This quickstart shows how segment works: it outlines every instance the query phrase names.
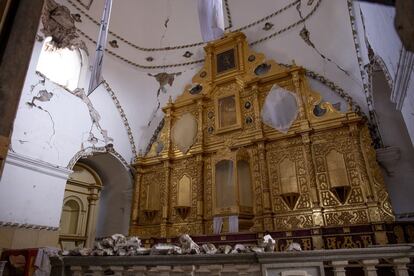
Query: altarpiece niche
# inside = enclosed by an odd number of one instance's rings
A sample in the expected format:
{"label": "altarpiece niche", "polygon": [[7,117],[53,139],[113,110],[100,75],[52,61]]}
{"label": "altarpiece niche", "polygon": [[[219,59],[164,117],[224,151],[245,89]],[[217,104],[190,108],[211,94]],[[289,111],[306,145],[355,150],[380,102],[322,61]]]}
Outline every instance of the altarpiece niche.
{"label": "altarpiece niche", "polygon": [[[135,163],[136,173],[130,230],[130,234],[142,237],[174,237],[184,233],[195,235],[232,232],[294,231],[293,230],[381,223],[394,221],[394,216],[377,162],[368,129],[361,117],[350,109],[346,112],[339,112],[328,102],[321,103],[321,95],[309,87],[303,68],[293,65],[289,68],[280,66],[275,61],[266,61],[263,54],[253,52],[249,47],[244,34],[237,32],[228,34],[222,39],[210,43],[205,47],[206,59],[204,66],[193,78],[192,82],[174,102],[170,100],[164,108],[165,122],[156,142],[145,156],[137,156]],[[285,114],[273,111],[271,101],[265,101],[271,90],[275,108],[284,103],[295,108],[281,122],[271,123]],[[314,111],[323,107],[323,113]],[[269,120],[263,121],[264,112]]]}

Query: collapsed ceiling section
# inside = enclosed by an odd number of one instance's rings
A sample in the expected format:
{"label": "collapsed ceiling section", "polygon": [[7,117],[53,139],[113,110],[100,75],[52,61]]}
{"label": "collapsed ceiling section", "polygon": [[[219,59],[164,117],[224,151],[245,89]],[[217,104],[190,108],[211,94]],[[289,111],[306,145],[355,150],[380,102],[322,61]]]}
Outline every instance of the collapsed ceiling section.
{"label": "collapsed ceiling section", "polygon": [[[175,98],[182,93],[191,82],[192,78],[204,63],[204,48],[207,44],[203,40],[200,29],[197,1],[189,0],[162,0],[148,1],[124,0],[113,2],[103,72],[103,88],[91,95],[90,101],[102,118],[100,122],[106,132],[102,142],[106,136],[114,139],[106,143],[98,143],[103,148],[108,143],[118,151],[125,152],[130,148],[131,154],[121,154],[127,160],[147,151],[149,146],[155,139],[162,122],[163,114],[162,109],[170,97]],[[362,114],[368,114],[364,89],[365,85],[358,54],[358,44],[356,40],[350,0],[333,1],[323,0],[262,0],[258,1],[240,0],[222,0],[225,32],[241,31],[246,34],[249,44],[255,51],[262,52],[269,58],[284,66],[290,66],[294,63],[305,68],[311,87],[323,94],[323,101],[329,101],[341,110],[346,110],[350,106],[356,111]],[[51,35],[57,47],[81,48],[90,53],[88,58],[82,58],[82,62],[89,63],[87,76],[91,71],[101,18],[105,0],[48,0],[41,29],[40,39]],[[98,146],[91,141],[100,133],[96,133],[90,140],[82,143],[81,149]],[[121,116],[117,120],[105,114],[115,114],[108,109],[113,109]],[[86,88],[88,77],[83,77],[84,81],[79,83],[79,88]],[[121,131],[125,137],[122,143],[117,137]],[[59,93],[54,90],[51,103]],[[113,101],[111,107],[103,103]],[[125,138],[129,141],[129,145],[124,146]],[[52,119],[61,115],[51,114]],[[257,71],[266,70],[265,66]]]}

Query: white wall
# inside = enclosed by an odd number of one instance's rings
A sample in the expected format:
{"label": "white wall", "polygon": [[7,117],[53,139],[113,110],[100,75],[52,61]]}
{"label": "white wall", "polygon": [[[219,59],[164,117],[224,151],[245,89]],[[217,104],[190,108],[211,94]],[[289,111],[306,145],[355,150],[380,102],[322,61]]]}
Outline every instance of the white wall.
{"label": "white wall", "polygon": [[[114,92],[116,98],[119,102],[119,107],[102,85],[89,97],[90,103],[89,107],[85,101],[47,80],[43,83],[38,84],[41,79],[35,72],[37,62],[42,46],[42,42],[35,42],[33,53],[14,126],[11,149],[17,154],[23,155],[35,160],[41,160],[55,166],[66,167],[77,152],[89,147],[101,147],[108,143],[112,143],[115,149],[127,162],[131,162],[134,157],[125,124],[130,126],[137,151],[145,149],[163,114],[160,108],[154,115],[159,100],[161,108],[165,105],[170,95],[173,98],[182,93],[185,86],[191,82],[191,78],[199,69],[201,64],[173,68],[144,70],[135,67],[109,54],[105,54],[103,76]],[[353,39],[347,0],[324,0],[316,12],[305,23],[312,41],[319,52],[330,58],[332,62],[322,58],[317,51],[305,43],[298,34],[304,25],[300,24],[286,32],[253,47],[255,51],[264,52],[267,57],[282,63],[291,63],[295,58],[296,64],[312,70],[328,78],[348,92],[365,112],[367,108],[360,71]],[[167,1],[151,1],[146,5],[159,5],[159,9],[149,12],[139,0],[140,8],[135,9],[137,2],[131,0],[122,4],[115,1],[110,29],[135,43],[149,47],[156,47],[201,41],[195,1],[180,1],[168,8]],[[149,65],[197,60],[205,55],[201,46],[190,49],[195,55],[189,60],[182,56],[186,49],[172,51],[150,52],[139,51],[118,40],[120,47],[108,49],[134,62]],[[241,0],[237,1],[229,1],[232,14],[233,30],[265,16],[288,3],[288,1],[261,0],[259,6],[257,1]],[[271,19],[274,25],[273,30],[267,31],[262,29],[265,22],[245,31],[249,42],[255,41],[300,20],[297,9],[293,7],[280,16]],[[158,81],[147,73],[155,74],[162,72],[174,73],[181,72],[175,79],[172,86],[166,85],[166,93],[161,92],[157,100]],[[4,190],[13,189],[19,178],[16,174],[22,172],[7,164],[4,173],[8,178],[1,181]],[[98,35],[98,27],[82,14],[82,23],[76,23],[78,28],[96,40]],[[47,102],[35,101],[37,108],[26,105],[43,89],[53,93],[53,97]],[[390,58],[390,67],[399,59],[394,45],[389,45],[384,48],[384,55]],[[81,35],[89,50],[89,64],[85,64],[87,71],[86,75],[90,74],[89,66],[93,61],[95,45]],[[103,1],[95,1],[89,13],[99,22]],[[339,100],[329,89],[323,88],[318,83],[312,82],[312,87],[323,90],[326,99]],[[92,120],[91,115],[92,110],[100,115],[99,128]],[[31,174],[31,182],[37,183],[43,181],[42,176]],[[80,12],[65,0],[58,0],[75,13]],[[53,201],[49,207],[60,211],[61,202]],[[309,12],[308,1],[302,1],[302,8],[305,15]],[[30,193],[30,186],[21,186],[20,194]],[[88,75],[84,77],[79,87],[88,87]],[[98,140],[96,144],[87,141],[91,132]],[[379,39],[375,45],[379,45],[384,42],[372,32],[372,39]],[[59,186],[59,190],[54,190],[57,195],[63,195],[64,186]],[[149,56],[153,56],[156,60],[150,64],[144,60]],[[3,205],[2,213],[7,213],[11,210],[7,205]],[[170,18],[167,31],[163,27],[166,18]],[[35,201],[33,210],[39,208],[40,201]],[[110,137],[113,141],[106,141],[103,133]],[[124,118],[119,115],[121,107],[125,114]],[[348,74],[338,69],[337,65],[346,70]],[[30,213],[31,208],[25,211]]]}
{"label": "white wall", "polygon": [[[397,72],[399,58],[402,45],[394,26],[395,11],[394,7],[382,5],[363,2],[358,2],[362,14],[365,27],[365,36],[375,53],[381,57],[386,65],[392,77],[394,78]],[[361,30],[364,35],[363,30]]]}
{"label": "white wall", "polygon": [[[354,6],[357,12],[357,23],[359,36],[361,45],[366,49],[368,46],[366,42],[368,42],[376,56],[380,57],[389,73],[393,87],[393,94],[399,94],[406,95],[401,98],[401,107],[393,107],[400,109],[410,136],[412,144],[414,145],[414,91],[414,59],[413,54],[404,54],[403,46],[395,29],[394,23],[396,12],[395,7],[376,4],[360,2],[355,2]],[[366,51],[362,51],[365,64],[369,62]],[[390,93],[389,98],[398,103],[395,98]]]}
{"label": "white wall", "polygon": [[414,205],[412,199],[414,192],[414,150],[401,112],[395,109],[395,104],[391,103],[389,99],[391,92],[386,79],[382,71],[378,71],[373,73],[373,81],[374,101],[379,121],[379,127],[384,146],[388,148],[392,147],[399,151],[399,158],[395,159],[385,158],[381,156],[381,150],[378,151],[380,155],[378,156],[379,160],[383,165],[383,176],[389,192],[393,208],[396,214],[414,213]]}
{"label": "white wall", "polygon": [[412,144],[414,147],[414,70],[412,70],[407,92],[401,111],[403,115],[404,120],[411,139]]}
{"label": "white wall", "polygon": [[59,224],[66,180],[71,171],[65,168],[53,166],[47,163],[29,158],[22,155],[10,152],[6,159],[4,170],[0,183],[0,222],[35,225],[53,227],[59,227]]}
{"label": "white wall", "polygon": [[103,237],[118,233],[128,235],[132,196],[132,176],[128,169],[118,160],[110,154],[106,153],[104,154],[97,154],[81,161],[90,166],[97,172],[101,179],[103,186],[99,198],[96,229],[96,237]]}

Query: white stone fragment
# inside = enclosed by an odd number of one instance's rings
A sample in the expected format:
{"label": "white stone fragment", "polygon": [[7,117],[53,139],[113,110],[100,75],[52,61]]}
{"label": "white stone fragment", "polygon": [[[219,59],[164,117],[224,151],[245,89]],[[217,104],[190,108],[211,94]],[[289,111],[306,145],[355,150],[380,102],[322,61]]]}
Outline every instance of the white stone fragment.
{"label": "white stone fragment", "polygon": [[287,247],[288,248],[284,251],[302,251],[302,249],[299,243],[294,243],[296,242],[292,243]]}
{"label": "white stone fragment", "polygon": [[182,253],[185,254],[200,254],[200,248],[191,238],[188,234],[184,234],[180,236],[179,240],[181,244]]}
{"label": "white stone fragment", "polygon": [[268,234],[264,236],[263,239],[261,246],[263,247],[265,252],[273,252],[275,247],[276,241],[271,237],[272,236]]}
{"label": "white stone fragment", "polygon": [[206,254],[212,255],[217,253],[218,251],[218,250],[215,246],[214,244],[208,243],[209,244],[204,244],[203,243],[202,248]]}
{"label": "white stone fragment", "polygon": [[237,244],[233,247],[235,248],[230,252],[233,253],[245,253],[247,252],[247,248],[242,244]]}
{"label": "white stone fragment", "polygon": [[165,255],[178,254],[182,254],[182,251],[180,247],[174,245],[168,244],[155,244],[151,249],[150,254],[153,255]]}
{"label": "white stone fragment", "polygon": [[229,254],[232,250],[232,247],[229,245],[223,245],[219,246],[220,251],[225,254]]}
{"label": "white stone fragment", "polygon": [[254,246],[250,247],[250,250],[253,252],[257,253],[261,253],[265,252],[264,248],[262,247],[257,246]]}

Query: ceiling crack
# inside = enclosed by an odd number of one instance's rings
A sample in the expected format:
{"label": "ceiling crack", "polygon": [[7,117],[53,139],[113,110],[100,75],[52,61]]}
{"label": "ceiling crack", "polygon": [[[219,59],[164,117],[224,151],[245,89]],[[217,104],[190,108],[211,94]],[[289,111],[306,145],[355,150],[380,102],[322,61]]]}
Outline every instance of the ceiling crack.
{"label": "ceiling crack", "polygon": [[301,31],[300,32],[300,37],[304,40],[306,44],[313,48],[322,58],[323,59],[328,61],[334,64],[336,67],[347,75],[350,76],[350,73],[344,69],[330,58],[323,54],[316,48],[315,44],[311,41],[310,37],[310,33],[306,26],[306,24],[304,18],[302,14],[301,7],[301,2],[299,2],[296,7],[297,10],[301,19],[302,21],[303,19],[303,27]]}

